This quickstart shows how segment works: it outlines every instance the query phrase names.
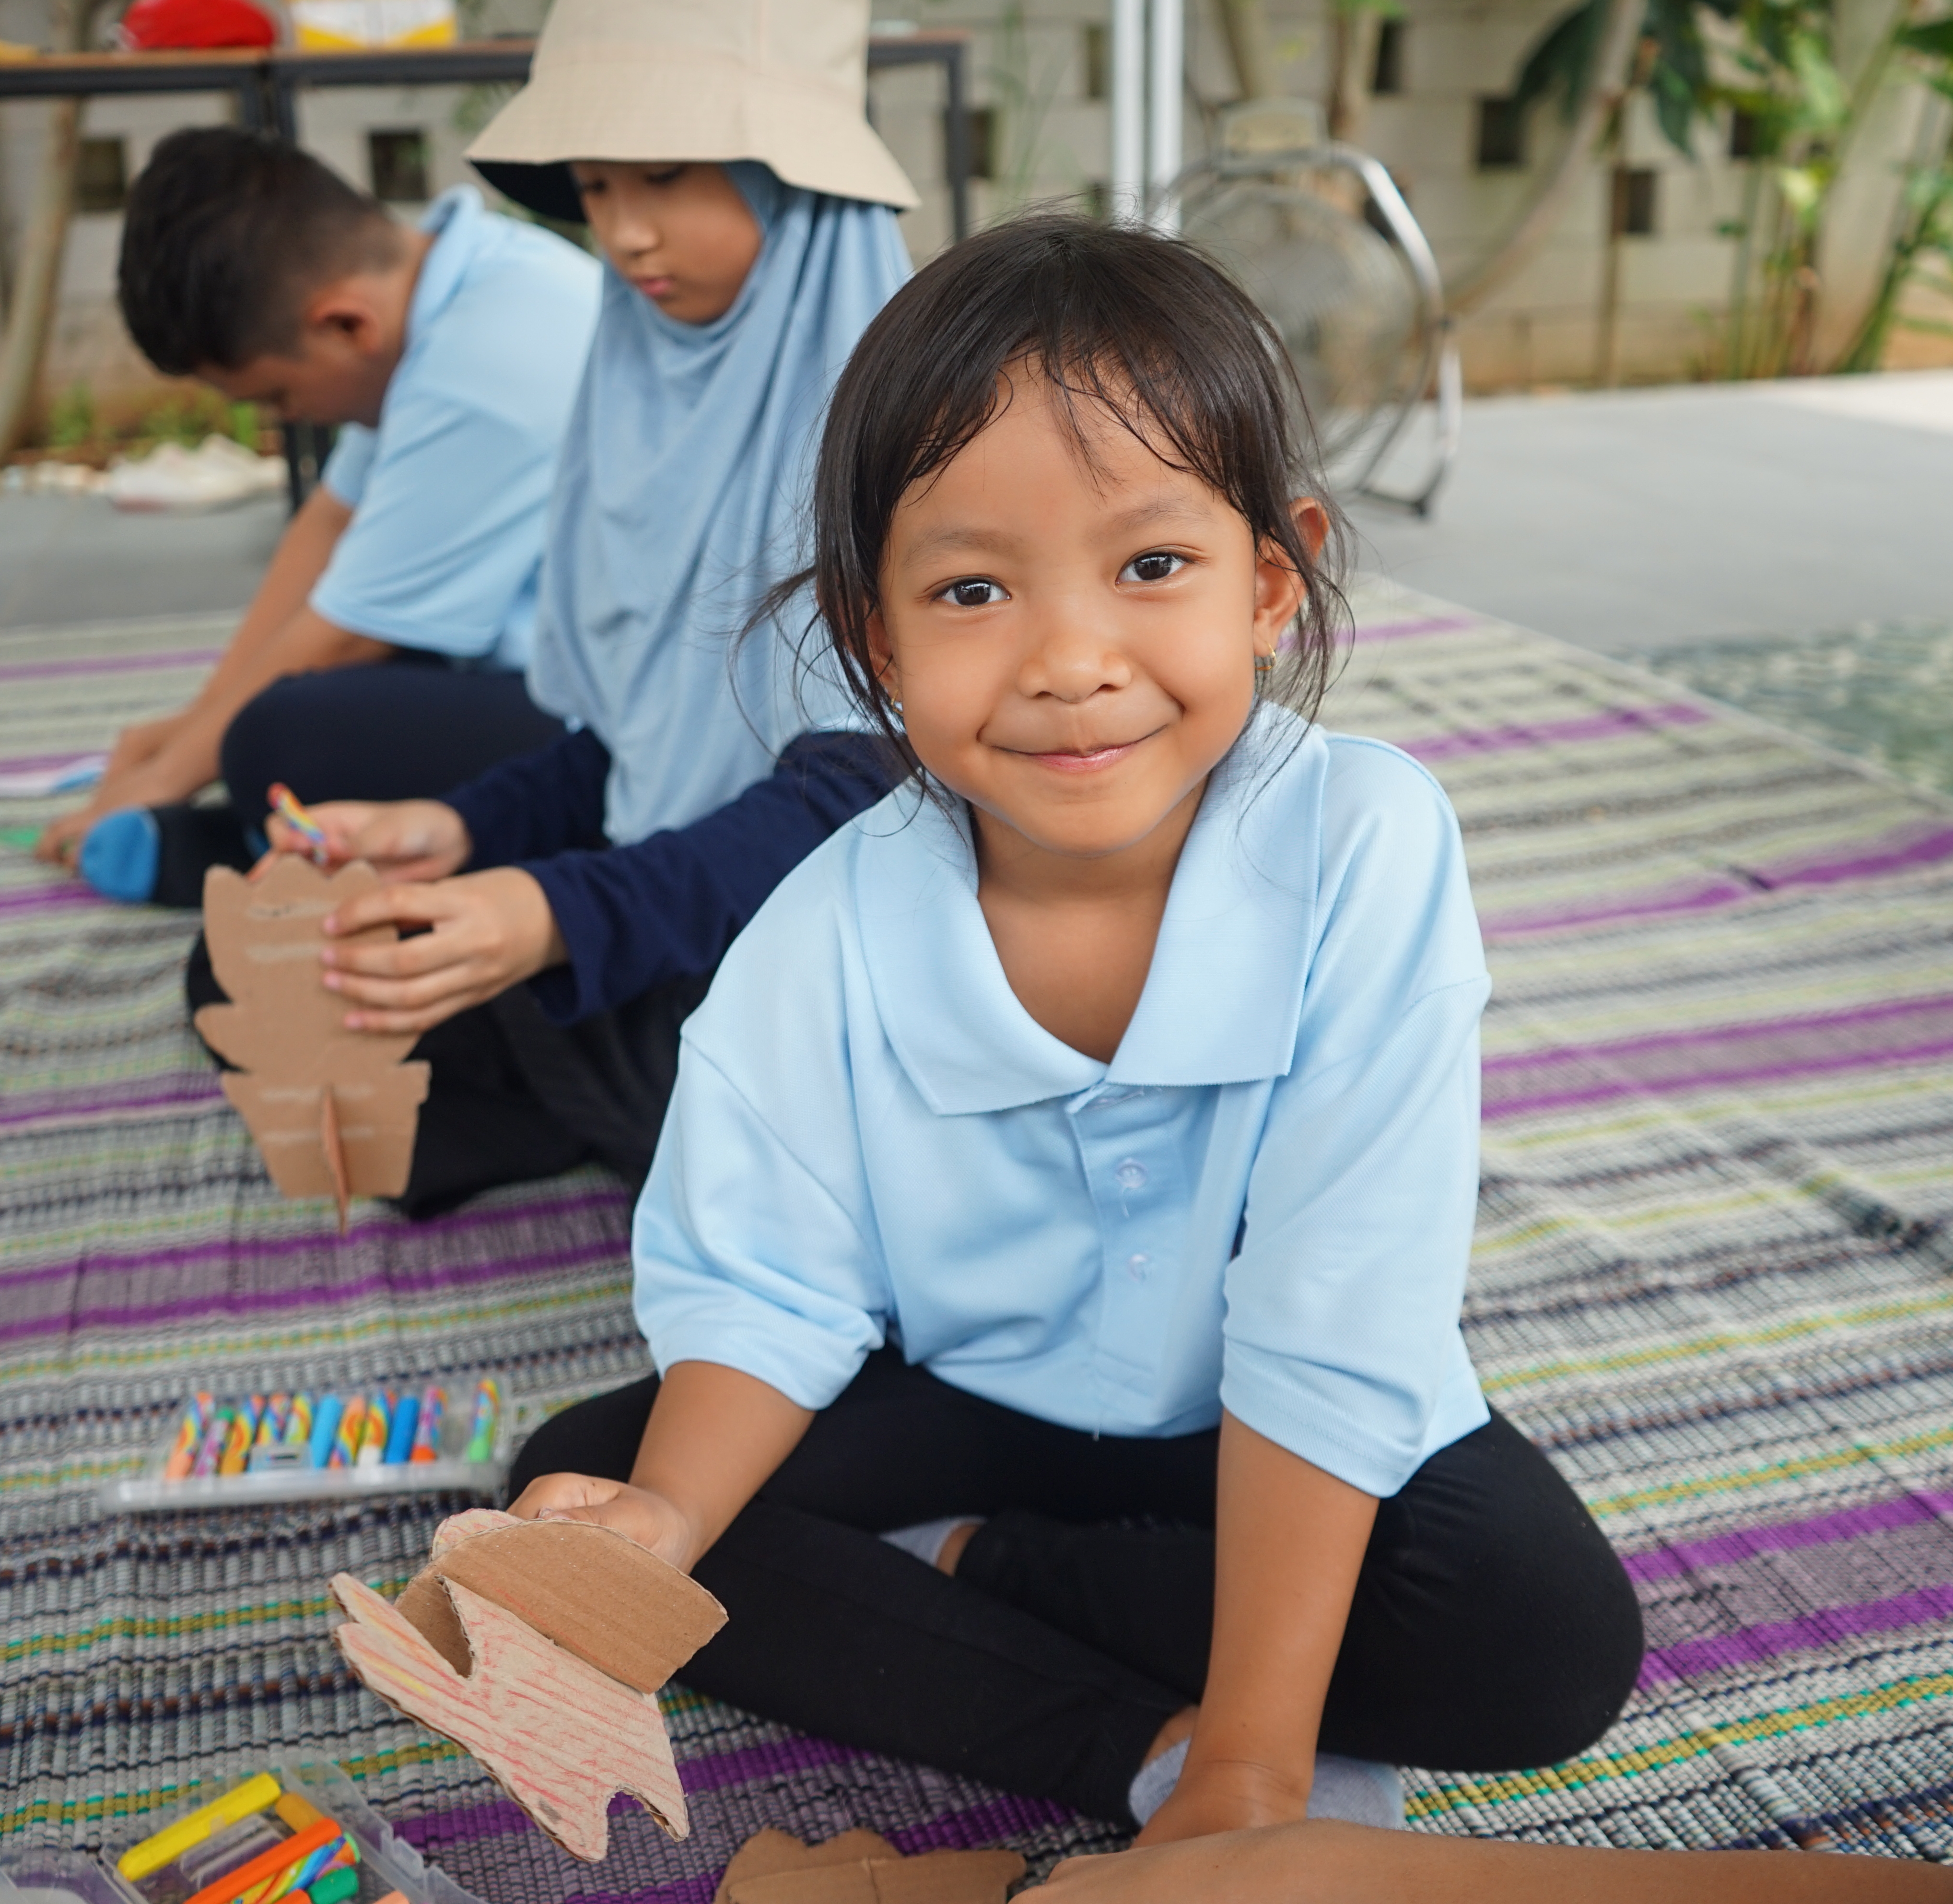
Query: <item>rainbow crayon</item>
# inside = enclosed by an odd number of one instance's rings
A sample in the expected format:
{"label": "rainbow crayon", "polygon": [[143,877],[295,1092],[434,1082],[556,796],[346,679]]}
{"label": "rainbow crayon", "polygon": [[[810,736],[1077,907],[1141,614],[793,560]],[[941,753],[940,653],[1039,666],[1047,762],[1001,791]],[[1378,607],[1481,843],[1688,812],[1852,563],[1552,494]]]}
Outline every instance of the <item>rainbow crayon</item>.
{"label": "rainbow crayon", "polygon": [[330,859],[330,847],[327,835],[317,820],[283,783],[274,783],[268,790],[268,802],[276,814],[306,841],[308,856],[318,865],[324,867]]}
{"label": "rainbow crayon", "polygon": [[389,1437],[393,1400],[384,1391],[375,1391],[368,1402],[354,1463],[361,1468],[377,1466],[381,1463]]}
{"label": "rainbow crayon", "polygon": [[215,1410],[192,1470],[193,1476],[199,1478],[215,1474],[230,1437],[232,1425],[238,1410],[229,1404]]}
{"label": "rainbow crayon", "polygon": [[346,1399],[327,1465],[332,1467],[350,1466],[354,1464],[359,1451],[366,1407],[365,1399],[356,1393]]}
{"label": "rainbow crayon", "polygon": [[215,1404],[213,1396],[201,1391],[187,1404],[173,1449],[165,1465],[164,1478],[171,1481],[187,1478],[192,1473]]}
{"label": "rainbow crayon", "polygon": [[284,1425],[290,1413],[290,1397],[281,1393],[270,1397],[259,1422],[253,1442],[253,1448],[269,1448],[278,1445],[284,1438]]}
{"label": "rainbow crayon", "polygon": [[415,1430],[410,1456],[412,1463],[430,1463],[440,1459],[441,1425],[445,1407],[445,1392],[440,1386],[430,1385],[421,1398],[418,1420]]}
{"label": "rainbow crayon", "polygon": [[243,1473],[246,1465],[259,1421],[265,1405],[263,1397],[254,1396],[234,1412],[228,1437],[215,1470],[221,1477]]}
{"label": "rainbow crayon", "polygon": [[475,1398],[471,1433],[463,1457],[468,1462],[483,1462],[491,1459],[500,1404],[499,1386],[493,1377],[484,1376],[478,1382]]}
{"label": "rainbow crayon", "polygon": [[406,1463],[409,1461],[416,1431],[420,1406],[419,1398],[409,1393],[400,1395],[395,1407],[382,1459],[388,1465]]}
{"label": "rainbow crayon", "polygon": [[287,1447],[308,1447],[311,1437],[315,1416],[312,1397],[302,1393],[293,1397],[284,1430],[283,1441]]}
{"label": "rainbow crayon", "polygon": [[337,1394],[328,1393],[321,1397],[314,1419],[308,1451],[308,1466],[315,1469],[328,1466],[346,1404]]}

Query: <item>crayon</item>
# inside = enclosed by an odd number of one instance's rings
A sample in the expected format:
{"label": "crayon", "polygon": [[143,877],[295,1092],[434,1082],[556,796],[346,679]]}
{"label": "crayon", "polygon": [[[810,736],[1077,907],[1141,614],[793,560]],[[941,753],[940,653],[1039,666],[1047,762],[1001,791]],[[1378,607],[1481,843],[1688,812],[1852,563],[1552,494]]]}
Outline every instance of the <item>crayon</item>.
{"label": "crayon", "polygon": [[230,1438],[232,1424],[238,1412],[233,1405],[226,1404],[215,1410],[192,1470],[193,1476],[199,1478],[215,1474],[225,1448]]}
{"label": "crayon", "polygon": [[127,1878],[136,1880],[164,1867],[215,1833],[271,1805],[281,1797],[281,1788],[271,1774],[261,1774],[124,1852],[118,1862],[118,1870]]}
{"label": "crayon", "polygon": [[379,1466],[383,1458],[390,1433],[392,1410],[391,1398],[383,1391],[375,1391],[368,1403],[355,1458],[356,1466],[364,1468]]}
{"label": "crayon", "polygon": [[301,1394],[293,1397],[283,1435],[283,1444],[289,1447],[309,1447],[313,1425],[314,1413],[312,1399],[309,1394]]}
{"label": "crayon", "polygon": [[329,1392],[320,1397],[309,1444],[309,1466],[315,1470],[328,1466],[345,1404],[341,1397]]}
{"label": "crayon", "polygon": [[308,856],[318,866],[324,867],[330,858],[329,843],[325,832],[312,815],[283,783],[273,783],[268,791],[268,803],[281,818],[306,840]]}
{"label": "crayon", "polygon": [[416,1430],[421,1401],[412,1394],[403,1394],[397,1400],[381,1460],[388,1465],[409,1462]]}
{"label": "crayon", "polygon": [[316,1877],[332,1865],[338,1852],[345,1849],[349,1842],[343,1835],[334,1843],[316,1849],[306,1857],[295,1861],[256,1899],[247,1897],[244,1904],[275,1904],[290,1893],[305,1891]]}
{"label": "crayon", "polygon": [[210,1393],[199,1391],[187,1406],[176,1441],[163,1470],[165,1479],[176,1480],[187,1477],[192,1472],[215,1403]]}
{"label": "crayon", "polygon": [[445,1406],[445,1392],[440,1386],[430,1385],[421,1399],[418,1421],[415,1428],[410,1457],[413,1463],[434,1462],[440,1457],[440,1431]]}
{"label": "crayon", "polygon": [[194,1893],[190,1904],[228,1904],[263,1884],[279,1877],[289,1865],[302,1861],[315,1849],[330,1843],[341,1835],[339,1826],[330,1818],[321,1818],[316,1824],[284,1840]]}
{"label": "crayon", "polygon": [[356,1460],[360,1443],[366,1406],[364,1398],[356,1393],[346,1398],[327,1465],[331,1467],[351,1466]]}
{"label": "crayon", "polygon": [[350,1866],[340,1866],[322,1874],[310,1888],[310,1904],[344,1904],[356,1895],[359,1885],[358,1871]]}
{"label": "crayon", "polygon": [[475,1393],[471,1435],[462,1459],[469,1462],[484,1462],[492,1458],[500,1399],[498,1385],[493,1377],[481,1377]]}
{"label": "crayon", "polygon": [[254,1396],[234,1412],[230,1432],[216,1470],[221,1477],[243,1473],[264,1404],[263,1397]]}
{"label": "crayon", "polygon": [[260,1418],[253,1442],[253,1448],[270,1448],[277,1446],[284,1437],[284,1428],[290,1411],[290,1401],[288,1396],[281,1394],[271,1396]]}
{"label": "crayon", "polygon": [[287,1793],[278,1799],[274,1807],[277,1816],[294,1833],[303,1830],[319,1821],[324,1815],[306,1799],[296,1793]]}

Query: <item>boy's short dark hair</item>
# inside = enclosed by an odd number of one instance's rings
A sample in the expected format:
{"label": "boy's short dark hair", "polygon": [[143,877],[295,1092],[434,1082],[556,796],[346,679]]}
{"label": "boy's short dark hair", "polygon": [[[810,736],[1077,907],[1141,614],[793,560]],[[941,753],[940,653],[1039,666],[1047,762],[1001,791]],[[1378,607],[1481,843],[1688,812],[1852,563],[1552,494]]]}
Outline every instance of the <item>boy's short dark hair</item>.
{"label": "boy's short dark hair", "polygon": [[382,208],[307,153],[266,136],[220,127],[181,130],[161,140],[129,193],[118,268],[118,301],[130,335],[153,365],[168,375],[191,374],[205,365],[235,370],[265,353],[288,351],[295,344],[305,296],[318,285],[359,269],[383,268],[400,256],[400,232]]}
{"label": "boy's short dark hair", "polygon": [[[1080,402],[1099,402],[1154,448],[1209,485],[1243,516],[1259,546],[1272,544],[1303,582],[1303,603],[1270,692],[1312,718],[1330,677],[1344,604],[1335,577],[1344,537],[1340,516],[1310,466],[1313,438],[1301,389],[1278,334],[1251,300],[1219,268],[1188,244],[1142,231],[1045,212],[1005,224],[951,248],[918,273],[869,325],[838,382],[823,434],[815,479],[814,557],[809,579],[828,636],[854,698],[914,769],[917,765],[870,660],[866,623],[879,602],[879,569],[895,510],[910,486],[939,470],[992,419],[1004,372],[1024,363],[1049,381],[1077,428]],[[1314,494],[1328,514],[1331,536],[1320,555],[1306,547],[1290,513],[1295,497]]]}

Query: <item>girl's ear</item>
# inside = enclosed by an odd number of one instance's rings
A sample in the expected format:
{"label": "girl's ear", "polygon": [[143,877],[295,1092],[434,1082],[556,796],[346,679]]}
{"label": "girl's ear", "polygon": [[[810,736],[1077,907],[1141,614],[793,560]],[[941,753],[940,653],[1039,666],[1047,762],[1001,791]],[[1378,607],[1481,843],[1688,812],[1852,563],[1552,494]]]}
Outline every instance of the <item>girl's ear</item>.
{"label": "girl's ear", "polygon": [[876,608],[864,617],[863,629],[867,654],[873,673],[893,704],[899,707],[901,699],[899,670],[881,611]]}
{"label": "girl's ear", "polygon": [[[1271,541],[1263,544],[1257,565],[1254,620],[1254,645],[1257,654],[1271,655],[1276,652],[1281,637],[1300,609],[1305,593],[1304,577],[1296,572],[1288,554]],[[1315,498],[1306,497],[1296,499],[1291,505],[1292,516],[1300,540],[1312,562],[1319,555],[1330,529],[1327,512]]]}

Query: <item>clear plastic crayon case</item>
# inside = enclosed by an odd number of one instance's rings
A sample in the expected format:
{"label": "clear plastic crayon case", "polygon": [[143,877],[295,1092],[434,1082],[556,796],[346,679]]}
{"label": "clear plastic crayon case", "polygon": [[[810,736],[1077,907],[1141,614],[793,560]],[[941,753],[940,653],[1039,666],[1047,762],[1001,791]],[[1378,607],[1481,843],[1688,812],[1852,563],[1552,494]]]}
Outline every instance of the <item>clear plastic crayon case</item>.
{"label": "clear plastic crayon case", "polygon": [[[469,1492],[491,1496],[498,1494],[514,1451],[544,1415],[541,1407],[513,1398],[498,1377],[499,1404],[485,1451],[475,1446],[475,1401],[482,1372],[471,1371],[400,1385],[395,1399],[419,1404],[430,1385],[443,1389],[445,1400],[437,1432],[422,1458],[361,1462],[354,1454],[343,1466],[312,1465],[309,1442],[282,1441],[250,1448],[241,1472],[173,1476],[170,1471],[183,1420],[194,1397],[185,1397],[173,1415],[169,1431],[152,1444],[139,1470],[105,1481],[98,1495],[103,1510],[112,1513],[227,1507],[365,1495],[425,1492]],[[313,1397],[315,1416],[336,1395],[343,1404],[356,1394],[364,1407],[376,1389],[323,1391]],[[215,1395],[212,1412],[268,1398]]]}
{"label": "clear plastic crayon case", "polygon": [[[0,1904],[184,1904],[202,1890],[293,1835],[292,1828],[271,1807],[207,1834],[165,1865],[137,1879],[125,1878],[116,1867],[121,1854],[167,1830],[174,1820],[199,1808],[190,1803],[175,1814],[150,1815],[114,1833],[99,1862],[71,1851],[26,1852],[0,1860]],[[328,1762],[274,1760],[256,1769],[272,1774],[284,1794],[298,1796],[335,1824],[357,1847],[356,1882],[343,1904],[378,1904],[397,1893],[409,1904],[479,1904],[479,1901],[398,1837],[337,1765]]]}

